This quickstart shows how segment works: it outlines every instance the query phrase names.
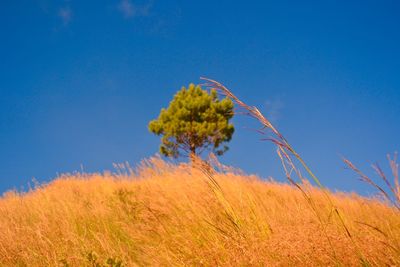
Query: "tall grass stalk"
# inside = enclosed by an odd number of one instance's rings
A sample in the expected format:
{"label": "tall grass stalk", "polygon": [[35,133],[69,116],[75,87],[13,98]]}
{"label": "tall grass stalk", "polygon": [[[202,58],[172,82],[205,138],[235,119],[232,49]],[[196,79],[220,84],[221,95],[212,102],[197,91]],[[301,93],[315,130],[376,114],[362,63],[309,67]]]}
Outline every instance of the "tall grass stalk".
{"label": "tall grass stalk", "polygon": [[[372,167],[375,172],[381,179],[384,183],[388,189],[385,189],[368,176],[357,167],[349,160],[345,158],[342,158],[343,161],[348,168],[356,173],[361,181],[370,185],[378,191],[380,195],[385,201],[385,202],[394,207],[400,212],[400,196],[399,173],[399,165],[397,161],[398,152],[394,152],[393,159],[388,153],[387,158],[393,178],[393,184],[378,163],[372,164],[371,168]],[[374,225],[369,224],[364,222],[356,222],[362,225],[366,226],[373,230],[377,233],[383,236],[385,241],[381,242],[400,256],[400,240],[393,236],[392,232],[386,232]]]}
{"label": "tall grass stalk", "polygon": [[[201,77],[200,79],[205,81],[205,86],[211,89],[214,89],[221,93],[225,96],[228,97],[241,108],[245,110],[245,114],[257,120],[262,124],[262,128],[258,130],[258,132],[269,137],[262,139],[265,140],[270,141],[277,146],[277,153],[283,164],[286,176],[290,182],[298,188],[302,192],[309,202],[311,207],[315,212],[318,219],[324,229],[325,229],[325,225],[322,220],[321,216],[316,208],[312,198],[308,196],[306,192],[299,183],[295,182],[291,177],[292,170],[296,173],[300,179],[303,179],[298,168],[294,162],[293,157],[296,159],[309,175],[312,179],[323,192],[332,209],[332,213],[336,215],[340,222],[347,236],[351,241],[363,264],[368,263],[365,259],[357,245],[354,241],[352,236],[345,222],[342,214],[334,204],[329,196],[327,189],[323,186],[321,182],[302,158],[283,135],[259,110],[257,107],[248,105],[246,104],[237,97],[227,88],[222,84],[209,78]],[[336,257],[334,248],[332,247],[334,257]],[[326,235],[327,239],[331,242],[328,235]],[[290,171],[286,166],[290,165]]]}
{"label": "tall grass stalk", "polygon": [[393,178],[393,184],[388,180],[387,176],[378,163],[372,164],[372,167],[375,171],[378,176],[382,179],[386,186],[387,186],[388,190],[386,190],[380,186],[372,179],[365,174],[358,168],[349,160],[343,157],[343,161],[349,169],[353,170],[359,177],[361,181],[366,183],[377,189],[379,193],[383,196],[383,198],[395,207],[400,211],[400,195],[399,172],[399,165],[397,161],[398,154],[395,152],[393,158],[388,154],[387,157],[392,174]]}

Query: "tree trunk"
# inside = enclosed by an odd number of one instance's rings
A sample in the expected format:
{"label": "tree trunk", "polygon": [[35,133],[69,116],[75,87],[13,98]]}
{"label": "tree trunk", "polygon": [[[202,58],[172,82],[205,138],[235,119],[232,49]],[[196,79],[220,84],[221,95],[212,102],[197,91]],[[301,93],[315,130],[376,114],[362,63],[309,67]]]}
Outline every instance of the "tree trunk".
{"label": "tree trunk", "polygon": [[194,145],[190,145],[190,160],[192,167],[194,164],[197,156],[196,153],[196,147]]}

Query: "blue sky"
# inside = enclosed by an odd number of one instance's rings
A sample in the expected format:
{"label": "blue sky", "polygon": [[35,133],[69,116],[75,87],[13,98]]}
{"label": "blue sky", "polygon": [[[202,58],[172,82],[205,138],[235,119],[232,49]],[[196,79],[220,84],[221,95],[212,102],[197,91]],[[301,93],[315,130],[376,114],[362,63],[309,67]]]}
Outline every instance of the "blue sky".
{"label": "blue sky", "polygon": [[[1,42],[0,47],[0,191],[25,188],[33,177],[39,181],[48,181],[60,173],[83,169],[88,172],[112,169],[112,163],[128,161],[133,165],[158,152],[159,138],[148,133],[147,123],[158,115],[161,108],[166,106],[175,92],[191,82],[198,83],[201,75],[222,81],[244,101],[257,107],[273,121],[328,188],[369,194],[372,190],[365,186],[341,163],[340,156],[346,156],[369,173],[369,164],[378,160],[386,168],[385,154],[399,150],[400,115],[400,5],[398,1],[161,1],[110,0],[106,1],[6,1],[0,3]],[[246,118],[235,117],[236,131],[229,150],[221,159],[223,163],[239,167],[247,172],[284,181],[282,170],[273,145],[259,140],[260,136],[249,129],[257,124]]]}

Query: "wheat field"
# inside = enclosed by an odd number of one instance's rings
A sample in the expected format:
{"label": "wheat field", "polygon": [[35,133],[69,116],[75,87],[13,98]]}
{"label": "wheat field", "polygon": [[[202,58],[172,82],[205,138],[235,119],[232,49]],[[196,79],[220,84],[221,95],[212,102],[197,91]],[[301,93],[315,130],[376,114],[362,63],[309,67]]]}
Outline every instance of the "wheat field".
{"label": "wheat field", "polygon": [[340,211],[352,238],[350,238],[334,213],[322,190],[303,183],[302,187],[316,205],[311,209],[309,200],[302,191],[291,185],[264,180],[227,168],[209,175],[200,169],[187,164],[176,165],[153,157],[134,171],[126,165],[119,165],[117,173],[62,175],[49,184],[38,186],[27,193],[7,192],[0,200],[0,266],[294,266],[400,266],[400,216],[399,211],[376,199],[367,199],[354,194],[328,193],[332,202]]}

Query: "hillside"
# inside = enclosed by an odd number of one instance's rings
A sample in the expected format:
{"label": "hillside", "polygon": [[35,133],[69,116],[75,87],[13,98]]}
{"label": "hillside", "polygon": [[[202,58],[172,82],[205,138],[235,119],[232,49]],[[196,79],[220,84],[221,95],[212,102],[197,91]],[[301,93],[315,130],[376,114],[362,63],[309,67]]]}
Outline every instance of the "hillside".
{"label": "hillside", "polygon": [[271,181],[265,181],[228,169],[208,177],[201,170],[185,165],[173,165],[158,159],[152,159],[134,172],[121,165],[118,173],[63,175],[49,184],[38,187],[25,194],[10,192],[0,199],[0,266],[228,266],[325,266],[354,265],[369,264],[373,266],[400,265],[400,212],[376,200],[363,198],[355,194],[328,193],[330,199],[338,208],[351,237],[347,233],[324,193],[309,185],[303,184],[310,201],[295,187]]}

